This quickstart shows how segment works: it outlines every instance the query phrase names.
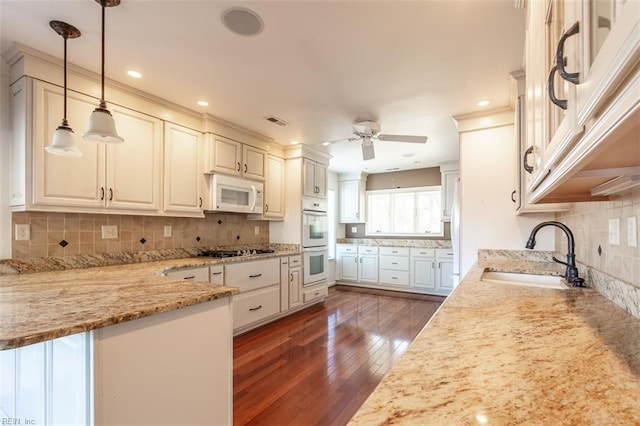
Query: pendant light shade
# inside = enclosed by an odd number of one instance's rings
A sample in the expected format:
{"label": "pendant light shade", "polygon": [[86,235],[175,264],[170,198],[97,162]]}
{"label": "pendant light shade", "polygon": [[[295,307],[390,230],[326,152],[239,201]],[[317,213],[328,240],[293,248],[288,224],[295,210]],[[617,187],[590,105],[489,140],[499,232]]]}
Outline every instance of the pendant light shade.
{"label": "pendant light shade", "polygon": [[55,131],[50,145],[44,148],[49,153],[62,156],[73,157],[80,157],[82,154],[77,146],[74,132],[68,124],[67,117],[67,39],[78,38],[81,34],[79,30],[73,26],[60,21],[50,21],[51,28],[64,38],[64,115],[61,125]]}
{"label": "pendant light shade", "polygon": [[88,130],[83,135],[83,139],[91,141],[105,143],[120,143],[125,142],[123,138],[117,134],[115,122],[111,114],[106,105],[104,93],[105,67],[105,8],[120,5],[120,0],[94,0],[101,5],[102,17],[102,32],[101,57],[102,61],[101,82],[101,97],[99,105],[93,112],[90,117]]}

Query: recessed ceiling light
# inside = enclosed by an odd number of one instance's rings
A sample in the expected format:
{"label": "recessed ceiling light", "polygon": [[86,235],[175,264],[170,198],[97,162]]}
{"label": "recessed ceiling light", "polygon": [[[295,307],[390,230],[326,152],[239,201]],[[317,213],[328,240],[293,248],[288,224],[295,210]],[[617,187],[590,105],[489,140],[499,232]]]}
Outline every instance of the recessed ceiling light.
{"label": "recessed ceiling light", "polygon": [[239,35],[246,36],[254,36],[260,34],[264,28],[264,24],[261,17],[255,12],[249,9],[242,7],[234,7],[225,11],[222,15],[222,20],[225,26],[231,31]]}
{"label": "recessed ceiling light", "polygon": [[208,102],[203,100],[199,100],[198,102],[197,100],[197,104],[200,106],[201,106],[205,107],[209,105],[209,103]]}
{"label": "recessed ceiling light", "polygon": [[478,106],[483,107],[487,106],[491,103],[490,102],[489,100],[482,100],[477,103]]}
{"label": "recessed ceiling light", "polygon": [[300,142],[294,140],[294,141],[289,142],[292,144],[290,145],[296,145]]}
{"label": "recessed ceiling light", "polygon": [[330,142],[323,142],[322,144],[323,146],[327,146],[330,145]]}
{"label": "recessed ceiling light", "polygon": [[402,157],[407,158],[413,157],[416,154],[409,152],[401,154]]}
{"label": "recessed ceiling light", "polygon": [[127,71],[127,73],[130,77],[137,78],[137,79],[142,78],[142,74],[139,72],[134,70],[131,70]]}

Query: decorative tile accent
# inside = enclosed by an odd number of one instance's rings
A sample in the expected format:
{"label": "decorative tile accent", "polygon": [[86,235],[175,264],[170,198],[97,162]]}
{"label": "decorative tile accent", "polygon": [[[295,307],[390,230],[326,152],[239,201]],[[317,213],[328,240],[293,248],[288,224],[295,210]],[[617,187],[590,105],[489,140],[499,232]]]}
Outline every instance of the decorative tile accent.
{"label": "decorative tile accent", "polygon": [[144,238],[141,238],[140,241],[140,243],[144,244],[148,241]]}
{"label": "decorative tile accent", "polygon": [[63,240],[59,242],[59,245],[63,247],[64,248],[68,245],[70,244],[65,240],[63,238]]}
{"label": "decorative tile accent", "polygon": [[197,240],[198,242],[202,240],[201,239],[198,235],[196,238],[196,242]]}

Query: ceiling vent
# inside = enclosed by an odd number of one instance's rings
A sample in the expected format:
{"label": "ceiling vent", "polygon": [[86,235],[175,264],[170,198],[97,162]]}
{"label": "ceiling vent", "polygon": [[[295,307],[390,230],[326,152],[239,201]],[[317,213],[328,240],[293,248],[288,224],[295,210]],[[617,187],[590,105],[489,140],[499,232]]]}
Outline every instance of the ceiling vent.
{"label": "ceiling vent", "polygon": [[283,127],[287,125],[288,123],[285,121],[274,116],[269,116],[264,118],[266,119],[264,120],[270,121],[270,122],[278,125]]}

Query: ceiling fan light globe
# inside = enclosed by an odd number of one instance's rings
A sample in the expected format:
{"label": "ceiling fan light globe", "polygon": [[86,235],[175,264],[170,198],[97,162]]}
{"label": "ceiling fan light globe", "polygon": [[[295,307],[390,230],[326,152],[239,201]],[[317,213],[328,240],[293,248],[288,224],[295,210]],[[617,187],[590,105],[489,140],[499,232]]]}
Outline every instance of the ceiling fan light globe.
{"label": "ceiling fan light globe", "polygon": [[108,110],[100,108],[96,108],[90,116],[89,124],[89,128],[86,133],[82,134],[84,139],[90,141],[102,143],[123,143],[124,139],[118,135],[113,117]]}
{"label": "ceiling fan light globe", "polygon": [[51,144],[44,149],[49,153],[60,156],[71,157],[78,157],[82,156],[82,152],[77,147],[75,134],[71,128],[64,126],[59,126],[55,131],[53,135]]}

